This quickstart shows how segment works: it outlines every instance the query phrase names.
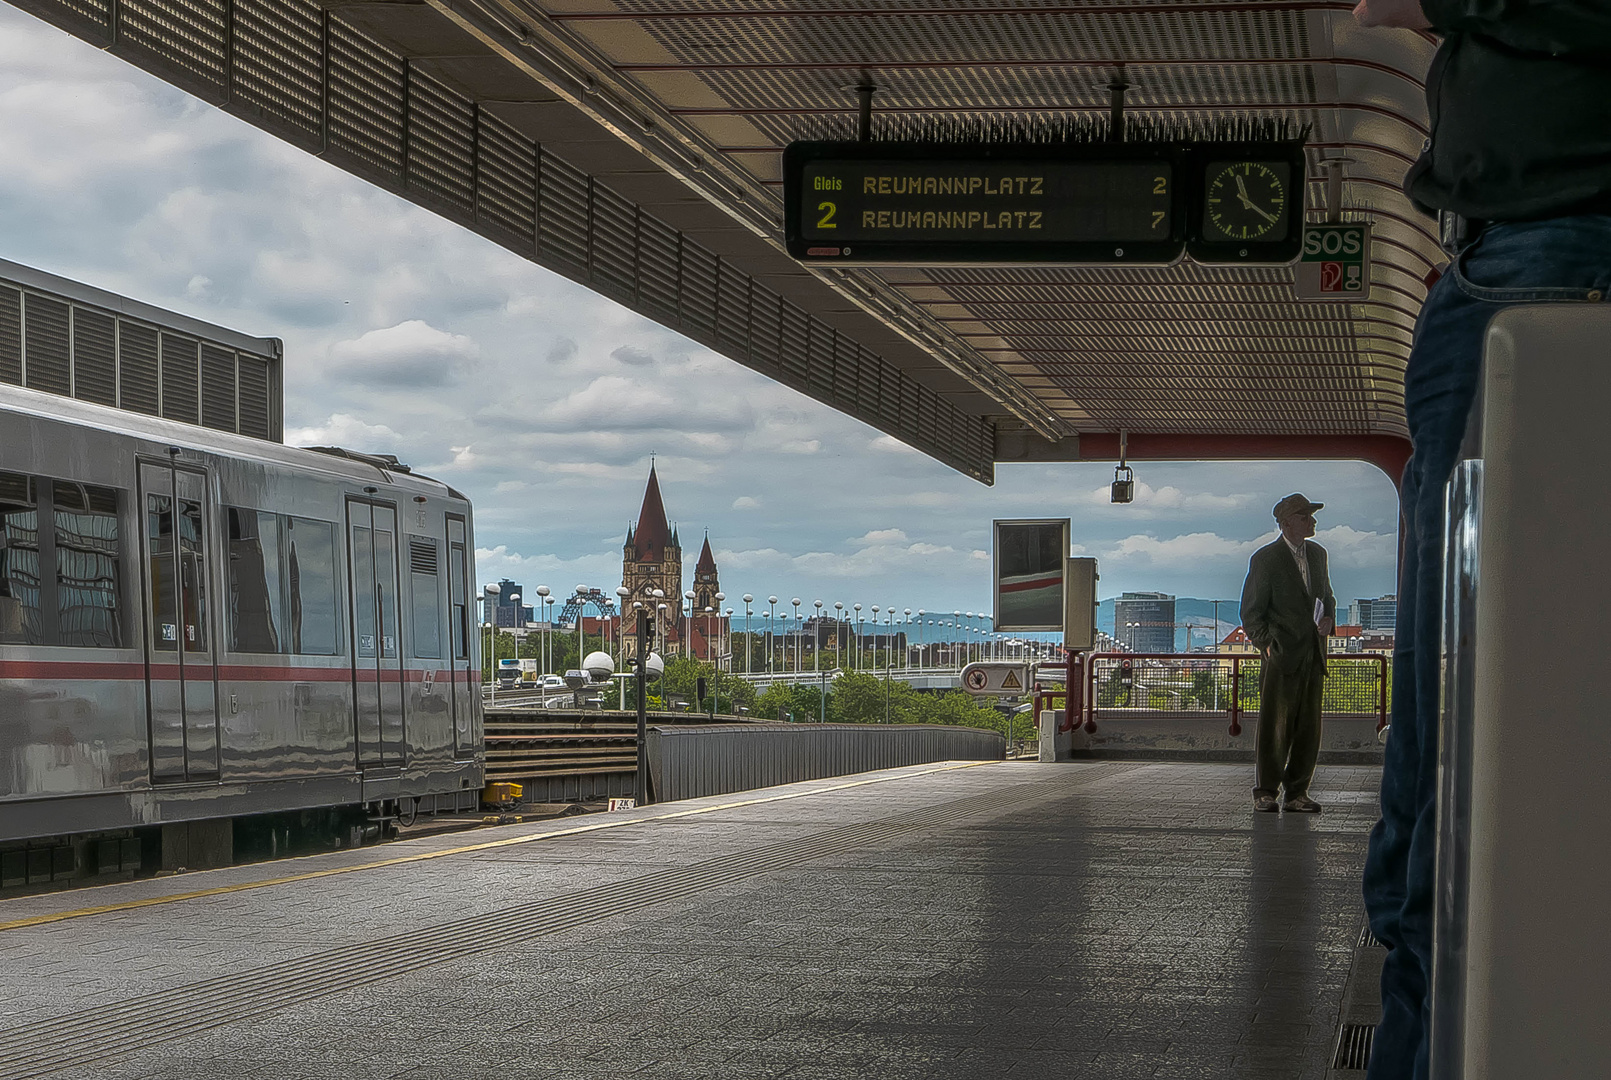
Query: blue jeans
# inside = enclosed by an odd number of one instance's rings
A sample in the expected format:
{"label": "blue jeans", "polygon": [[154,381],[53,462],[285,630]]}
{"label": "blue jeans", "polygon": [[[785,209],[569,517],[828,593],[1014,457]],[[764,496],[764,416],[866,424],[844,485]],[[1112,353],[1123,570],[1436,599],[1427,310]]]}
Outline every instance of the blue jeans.
{"label": "blue jeans", "polygon": [[1490,224],[1454,261],[1432,289],[1418,319],[1405,382],[1405,412],[1414,450],[1401,484],[1402,542],[1394,662],[1392,724],[1386,746],[1380,797],[1381,819],[1372,830],[1363,881],[1365,905],[1373,933],[1389,949],[1382,975],[1382,1017],[1373,1044],[1367,1080],[1423,1080],[1427,1078],[1435,866],[1437,777],[1442,635],[1445,489],[1457,460],[1480,379],[1483,344],[1489,320],[1506,304],[1603,301],[1611,292],[1611,215],[1585,215],[1540,221]]}

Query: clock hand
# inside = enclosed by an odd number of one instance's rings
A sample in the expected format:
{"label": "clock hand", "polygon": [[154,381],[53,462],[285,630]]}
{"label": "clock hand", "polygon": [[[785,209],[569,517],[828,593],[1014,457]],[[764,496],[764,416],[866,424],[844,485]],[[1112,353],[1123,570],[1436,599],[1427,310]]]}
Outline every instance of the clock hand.
{"label": "clock hand", "polygon": [[1234,178],[1239,197],[1245,204],[1248,201],[1249,197],[1245,184],[1245,179],[1241,176],[1235,176]]}
{"label": "clock hand", "polygon": [[1249,209],[1259,214],[1272,224],[1277,223],[1278,219],[1257,205],[1248,200],[1244,200],[1244,205]]}

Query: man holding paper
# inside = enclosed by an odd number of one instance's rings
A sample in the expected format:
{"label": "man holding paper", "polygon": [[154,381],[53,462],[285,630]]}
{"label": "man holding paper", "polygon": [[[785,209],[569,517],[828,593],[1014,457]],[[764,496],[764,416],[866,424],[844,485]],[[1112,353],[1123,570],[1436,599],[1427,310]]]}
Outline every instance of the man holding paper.
{"label": "man holding paper", "polygon": [[[1281,536],[1253,554],[1239,609],[1244,632],[1262,655],[1261,700],[1257,735],[1254,810],[1271,813],[1282,807],[1289,812],[1318,813],[1322,808],[1306,794],[1316,766],[1321,734],[1321,700],[1326,668],[1326,641],[1334,627],[1336,603],[1329,580],[1326,549],[1310,540],[1316,529],[1314,512],[1324,507],[1297,493],[1278,501],[1273,511]],[[1278,788],[1284,802],[1277,802]]]}

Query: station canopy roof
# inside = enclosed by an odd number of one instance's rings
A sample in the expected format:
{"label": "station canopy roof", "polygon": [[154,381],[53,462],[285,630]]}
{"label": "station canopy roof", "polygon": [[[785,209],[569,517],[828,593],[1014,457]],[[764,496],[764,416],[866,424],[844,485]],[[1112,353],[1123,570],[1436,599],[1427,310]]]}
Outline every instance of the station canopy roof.
{"label": "station canopy roof", "polygon": [[[1358,29],[1346,0],[1107,0],[443,0],[320,4],[305,0],[10,0],[17,5],[274,133],[987,482],[997,461],[1115,459],[1122,430],[1132,458],[1361,457],[1393,470],[1406,454],[1401,385],[1415,317],[1439,257],[1434,227],[1400,192],[1401,177],[1429,132],[1422,83],[1436,40],[1423,33]],[[1015,125],[1107,113],[1109,81],[1122,72],[1129,116],[1200,123],[1255,116],[1308,125],[1309,217],[1323,217],[1326,160],[1343,161],[1345,218],[1373,223],[1370,295],[1355,303],[1295,301],[1288,267],[1219,266],[806,269],[782,251],[781,148],[856,115],[856,83],[876,84],[874,131],[908,117]]]}

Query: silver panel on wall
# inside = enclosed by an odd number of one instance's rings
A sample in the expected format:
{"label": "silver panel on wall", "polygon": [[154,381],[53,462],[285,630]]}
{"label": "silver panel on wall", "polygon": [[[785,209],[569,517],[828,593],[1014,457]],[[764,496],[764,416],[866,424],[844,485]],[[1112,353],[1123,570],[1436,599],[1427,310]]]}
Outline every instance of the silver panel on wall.
{"label": "silver panel on wall", "polygon": [[283,393],[281,343],[275,338],[254,338],[0,259],[0,382],[277,442],[283,437]]}

